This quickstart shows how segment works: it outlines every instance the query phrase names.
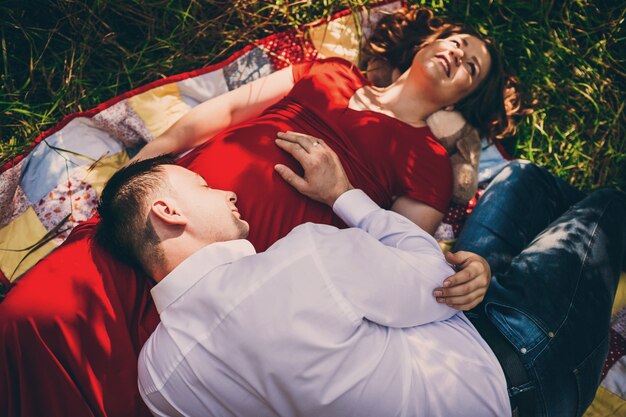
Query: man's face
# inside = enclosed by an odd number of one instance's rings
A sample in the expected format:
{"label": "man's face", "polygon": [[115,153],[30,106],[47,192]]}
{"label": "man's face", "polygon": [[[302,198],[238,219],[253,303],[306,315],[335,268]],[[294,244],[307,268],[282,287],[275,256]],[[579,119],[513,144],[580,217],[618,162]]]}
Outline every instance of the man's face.
{"label": "man's face", "polygon": [[164,170],[173,191],[173,195],[187,220],[187,231],[208,243],[217,242],[246,238],[249,231],[249,224],[243,220],[235,204],[237,200],[235,193],[210,188],[202,177],[191,171],[176,165],[166,165]]}

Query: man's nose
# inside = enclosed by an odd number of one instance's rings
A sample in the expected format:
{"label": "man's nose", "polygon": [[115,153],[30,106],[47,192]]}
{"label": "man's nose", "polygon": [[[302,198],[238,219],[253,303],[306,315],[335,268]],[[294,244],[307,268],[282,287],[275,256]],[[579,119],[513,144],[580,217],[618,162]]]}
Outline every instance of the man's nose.
{"label": "man's nose", "polygon": [[226,191],[228,200],[232,202],[232,203],[236,203],[237,201],[237,196],[234,192],[228,191]]}

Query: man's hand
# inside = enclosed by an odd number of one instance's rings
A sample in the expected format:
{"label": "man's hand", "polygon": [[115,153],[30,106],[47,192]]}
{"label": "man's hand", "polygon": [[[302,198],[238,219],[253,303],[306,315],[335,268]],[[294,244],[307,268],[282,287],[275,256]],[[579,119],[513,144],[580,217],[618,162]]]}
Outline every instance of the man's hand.
{"label": "man's hand", "polygon": [[338,197],[345,192],[353,188],[348,179],[336,153],[331,149],[320,139],[304,134],[292,132],[278,132],[276,142],[277,146],[292,155],[302,166],[304,170],[304,177],[300,177],[285,165],[277,164],[274,168],[282,178],[301,193],[312,199],[332,206]]}
{"label": "man's hand", "polygon": [[458,310],[469,310],[479,304],[484,298],[486,292],[491,280],[491,271],[488,263],[483,257],[470,252],[461,251],[454,253],[448,251],[445,255],[447,261],[460,269],[460,271],[444,280],[443,287],[437,288],[433,291],[433,295],[436,297],[438,302],[446,304]]}

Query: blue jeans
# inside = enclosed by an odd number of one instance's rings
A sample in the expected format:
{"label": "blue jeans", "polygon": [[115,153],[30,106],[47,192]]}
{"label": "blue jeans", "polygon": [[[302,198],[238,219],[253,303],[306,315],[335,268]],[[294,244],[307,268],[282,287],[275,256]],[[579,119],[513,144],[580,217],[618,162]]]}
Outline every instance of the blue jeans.
{"label": "blue jeans", "polygon": [[624,259],[626,240],[626,195],[616,190],[599,190],[587,196],[544,170],[529,163],[514,161],[502,170],[486,190],[464,228],[454,249],[475,252],[487,259],[492,267],[493,280],[483,302],[469,314],[484,314],[516,349],[531,381],[523,386],[509,388],[509,395],[513,397],[523,392],[530,397],[534,408],[527,414],[535,416],[581,416],[592,401],[598,386],[601,370],[608,351],[611,308]]}

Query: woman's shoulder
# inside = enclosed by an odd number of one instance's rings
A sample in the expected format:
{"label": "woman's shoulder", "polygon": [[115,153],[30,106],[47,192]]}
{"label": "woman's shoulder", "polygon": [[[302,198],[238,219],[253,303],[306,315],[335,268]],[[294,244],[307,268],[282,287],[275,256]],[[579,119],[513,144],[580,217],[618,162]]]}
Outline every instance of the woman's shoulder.
{"label": "woman's shoulder", "polygon": [[341,57],[331,57],[327,58],[321,58],[306,62],[294,65],[294,78],[296,81],[306,76],[313,76],[319,74],[326,74],[337,73],[346,75],[365,84],[369,84],[369,82],[359,69],[357,65]]}
{"label": "woman's shoulder", "polygon": [[332,66],[336,66],[342,68],[346,68],[346,69],[358,71],[360,73],[357,66],[352,62],[344,58],[340,57],[330,57],[326,58],[320,58],[315,60],[322,65]]}

